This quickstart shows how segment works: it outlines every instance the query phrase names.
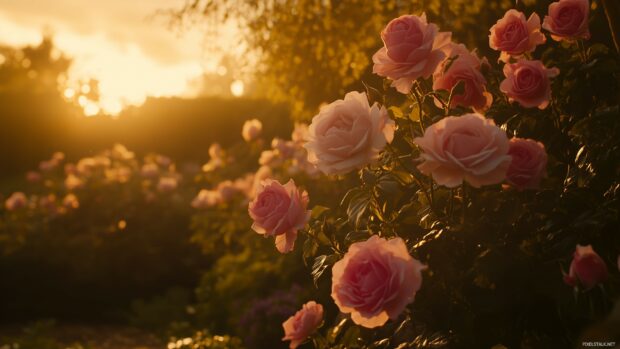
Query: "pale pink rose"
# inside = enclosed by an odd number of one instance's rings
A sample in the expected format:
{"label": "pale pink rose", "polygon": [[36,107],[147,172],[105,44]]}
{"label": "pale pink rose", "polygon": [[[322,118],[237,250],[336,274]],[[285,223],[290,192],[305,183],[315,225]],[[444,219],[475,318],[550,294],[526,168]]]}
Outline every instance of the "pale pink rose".
{"label": "pale pink rose", "polygon": [[172,160],[168,157],[163,155],[157,155],[155,160],[156,162],[156,163],[165,168],[171,165],[172,164]]}
{"label": "pale pink rose", "polygon": [[240,192],[244,194],[247,198],[251,198],[252,196],[253,187],[254,181],[254,175],[253,173],[249,173],[244,176],[236,179],[233,183],[236,189]]}
{"label": "pale pink rose", "polygon": [[301,310],[297,311],[294,315],[289,318],[282,324],[285,334],[283,341],[291,341],[289,348],[294,349],[304,342],[307,338],[315,332],[321,324],[323,320],[323,306],[313,301],[310,301],[303,305]]}
{"label": "pale pink rose", "polygon": [[42,180],[42,176],[39,172],[33,171],[28,171],[26,174],[26,180],[31,183],[36,183],[41,181]]}
{"label": "pale pink rose", "polygon": [[158,176],[159,172],[159,168],[157,164],[155,163],[146,163],[141,167],[140,172],[141,176],[147,178],[153,178]]}
{"label": "pale pink rose", "polygon": [[89,174],[97,167],[98,163],[94,158],[90,157],[86,157],[79,160],[76,166],[77,173],[80,174],[85,175]]}
{"label": "pale pink rose", "polygon": [[426,268],[423,264],[410,256],[406,245],[400,237],[389,240],[374,235],[366,241],[353,243],[349,248],[343,259],[335,263],[332,269],[332,291],[331,295],[341,312],[350,313],[353,322],[364,327],[371,328],[382,326],[389,319],[396,320],[409,303],[413,302],[414,298],[422,283],[421,271]]}
{"label": "pale pink rose", "polygon": [[490,47],[495,50],[501,51],[500,60],[508,63],[510,56],[518,57],[526,53],[533,52],[537,46],[546,42],[546,37],[541,32],[540,18],[536,13],[532,13],[527,21],[523,13],[510,8],[502,18],[490,29],[489,42]]}
{"label": "pale pink rose", "polygon": [[445,90],[450,91],[456,86],[459,81],[463,82],[464,93],[454,94],[452,98],[450,107],[452,108],[458,105],[465,107],[470,107],[477,111],[483,111],[489,108],[493,100],[492,96],[486,89],[486,80],[480,71],[482,62],[475,53],[469,52],[464,45],[451,43],[447,52],[448,59],[444,60],[442,64],[438,66],[433,76],[433,90]]}
{"label": "pale pink rose", "polygon": [[65,154],[62,152],[56,152],[52,154],[52,160],[53,160],[59,163],[60,162],[62,162],[65,158]]}
{"label": "pale pink rose", "polygon": [[303,229],[309,220],[311,211],[307,210],[307,206],[309,200],[307,192],[299,190],[292,179],[284,185],[275,180],[268,179],[263,181],[257,193],[256,197],[249,205],[248,211],[250,216],[254,222],[251,228],[256,232],[265,236],[275,236],[276,240],[276,247],[280,253],[286,253],[293,250],[298,230]]}
{"label": "pale pink rose", "polygon": [[588,22],[589,16],[590,5],[588,0],[560,0],[549,5],[548,10],[548,16],[545,16],[542,27],[551,33],[551,37],[557,41],[566,40],[564,41],[573,42],[578,39],[589,39],[590,35]]}
{"label": "pale pink rose", "polygon": [[224,152],[220,144],[216,143],[212,143],[214,144],[211,144],[208,150],[209,155],[211,159],[222,159],[224,156]]}
{"label": "pale pink rose", "polygon": [[217,205],[221,201],[220,193],[214,190],[210,190],[202,189],[193,200],[191,204],[192,207],[198,209],[203,209]]}
{"label": "pale pink rose", "polygon": [[292,141],[286,141],[282,139],[278,138],[274,138],[271,144],[273,149],[277,151],[279,155],[286,159],[287,159],[291,158],[294,154],[296,149],[296,145],[297,144]]}
{"label": "pale pink rose", "polygon": [[269,179],[272,175],[272,169],[268,166],[261,166],[256,172],[252,178],[253,182],[249,194],[251,195],[247,196],[251,199],[255,198],[258,192],[262,185],[263,180]]}
{"label": "pale pink rose", "polygon": [[353,91],[346,94],[344,100],[338,100],[322,108],[318,115],[314,116],[310,125],[308,142],[304,146],[308,152],[308,160],[326,174],[344,174],[353,170],[362,168],[366,165],[378,159],[380,153],[387,144],[392,142],[394,136],[395,122],[389,118],[387,110],[375,103],[370,107],[366,94]]}
{"label": "pale pink rose", "polygon": [[414,138],[414,142],[420,147],[422,152],[420,158],[423,162],[417,167],[421,172],[432,177],[438,184],[451,188],[457,187],[464,181],[475,187],[500,183],[505,179],[507,170],[512,159],[508,154],[509,142],[505,132],[495,125],[492,119],[487,119],[479,114],[466,114],[458,117],[454,116],[446,117],[426,129],[423,137]]}
{"label": "pale pink rose", "polygon": [[127,149],[124,145],[118,143],[113,146],[112,151],[112,157],[122,160],[130,160],[134,158],[135,154]]}
{"label": "pale pink rose", "polygon": [[591,245],[583,246],[577,244],[570,267],[568,275],[564,276],[565,283],[571,286],[581,285],[586,289],[590,289],[606,280],[608,276],[607,266],[600,256],[594,251]]}
{"label": "pale pink rose", "polygon": [[541,180],[545,175],[547,162],[547,154],[543,144],[534,140],[517,138],[510,139],[510,147],[508,153],[512,158],[511,164],[508,169],[506,178],[507,182],[521,190],[526,189],[535,189],[539,187]]}
{"label": "pale pink rose", "polygon": [[63,199],[63,206],[68,209],[75,209],[79,208],[80,204],[78,198],[73,194],[71,193],[66,195]]}
{"label": "pale pink rose", "polygon": [[309,136],[309,132],[308,125],[303,123],[295,123],[294,128],[294,129],[291,135],[291,139],[293,142],[302,144],[306,142],[307,141]]}
{"label": "pale pink rose", "polygon": [[174,177],[160,177],[159,181],[157,185],[157,190],[160,192],[164,193],[168,193],[174,191],[177,187],[178,186],[178,182],[176,178]]}
{"label": "pale pink rose", "polygon": [[69,174],[65,179],[64,184],[66,189],[70,191],[81,188],[84,186],[84,181],[79,177],[73,174]]}
{"label": "pale pink rose", "polygon": [[281,161],[279,161],[278,153],[276,151],[272,150],[264,150],[266,151],[262,151],[260,156],[258,162],[261,166],[275,166],[279,165]]}
{"label": "pale pink rose", "polygon": [[532,108],[537,107],[544,110],[549,104],[551,97],[551,83],[550,78],[557,76],[560,71],[556,68],[546,68],[541,61],[535,60],[519,60],[517,63],[504,65],[503,72],[506,78],[500,85],[500,90],[507,95],[510,101],[516,101],[522,106],[526,108]]}
{"label": "pale pink rose", "polygon": [[21,192],[15,192],[11,194],[11,195],[5,202],[5,208],[9,211],[13,211],[24,208],[28,205],[28,200],[25,194]]}
{"label": "pale pink rose", "polygon": [[250,119],[252,120],[247,120],[244,124],[242,130],[242,136],[245,141],[249,142],[257,139],[260,135],[262,131],[262,123],[257,119]]}
{"label": "pale pink rose", "polygon": [[224,202],[230,202],[239,191],[238,190],[232,181],[228,180],[225,181],[221,182],[220,182],[217,187],[217,191],[223,203]]}
{"label": "pale pink rose", "polygon": [[446,57],[443,51],[450,42],[451,32],[440,32],[437,26],[432,23],[428,23],[424,12],[421,16],[405,15],[392,20],[381,33],[384,46],[375,53],[372,58],[374,64],[373,69],[374,73],[392,80],[392,86],[402,93],[406,94],[410,92],[414,81],[420,78],[426,78],[430,77],[440,62]]}
{"label": "pale pink rose", "polygon": [[124,166],[119,166],[121,167],[106,168],[104,174],[105,172],[105,179],[111,182],[121,183],[125,183],[129,181],[131,177],[132,173],[131,168]]}
{"label": "pale pink rose", "polygon": [[39,164],[39,170],[43,172],[49,172],[56,168],[58,165],[58,161],[57,161],[53,159],[49,160],[41,161]]}

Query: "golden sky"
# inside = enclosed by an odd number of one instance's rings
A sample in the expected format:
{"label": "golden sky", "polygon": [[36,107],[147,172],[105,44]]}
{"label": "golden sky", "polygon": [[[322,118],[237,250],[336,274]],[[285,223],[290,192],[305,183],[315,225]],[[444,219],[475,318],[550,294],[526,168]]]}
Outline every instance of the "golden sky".
{"label": "golden sky", "polygon": [[[168,27],[165,17],[156,15],[158,10],[182,7],[184,0],[0,0],[0,43],[16,46],[39,43],[43,33],[51,33],[58,48],[74,60],[69,76],[70,82],[94,78],[100,81],[101,102],[100,108],[115,115],[123,106],[141,104],[147,96],[188,96],[196,93],[188,87],[188,81],[198,78],[204,71],[217,71],[220,55],[213,50],[219,43],[207,42],[205,36],[206,24],[199,22],[189,28],[173,30]],[[232,25],[223,29],[224,34],[219,36],[223,47],[234,35]]]}

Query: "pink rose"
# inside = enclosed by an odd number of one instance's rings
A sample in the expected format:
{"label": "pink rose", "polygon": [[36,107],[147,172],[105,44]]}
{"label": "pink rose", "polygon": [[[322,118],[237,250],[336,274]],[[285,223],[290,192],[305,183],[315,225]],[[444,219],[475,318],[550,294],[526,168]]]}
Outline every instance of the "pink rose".
{"label": "pink rose", "polygon": [[168,193],[172,192],[176,189],[178,185],[178,180],[174,177],[161,177],[157,185],[157,190],[160,192],[164,193]]}
{"label": "pink rose", "polygon": [[71,193],[66,195],[63,199],[63,206],[68,209],[76,209],[80,206],[78,198],[73,194],[72,195]]}
{"label": "pink rose", "polygon": [[344,100],[338,100],[322,108],[317,116],[315,115],[309,128],[309,140],[304,146],[308,151],[308,160],[326,174],[343,174],[363,167],[379,158],[380,153],[386,145],[392,141],[394,136],[395,123],[389,117],[386,109],[374,103],[371,108],[365,93],[350,92],[345,95]]}
{"label": "pink rose", "polygon": [[158,176],[159,172],[159,167],[154,163],[145,163],[141,168],[140,172],[143,177],[148,178],[153,178]]}
{"label": "pink rose", "polygon": [[313,301],[310,301],[303,305],[302,309],[298,311],[294,315],[289,318],[282,324],[285,334],[283,341],[291,341],[289,348],[294,349],[304,342],[308,337],[316,331],[323,321],[323,306]]}
{"label": "pink rose", "polygon": [[545,16],[542,27],[551,33],[551,37],[557,41],[566,40],[564,41],[573,42],[578,39],[590,39],[590,34],[588,25],[589,15],[589,11],[590,5],[588,0],[560,0],[549,5],[548,10],[548,16]]}
{"label": "pink rose", "polygon": [[356,324],[369,328],[381,326],[389,319],[395,320],[402,313],[406,306],[414,300],[416,292],[420,289],[422,281],[421,271],[427,267],[409,255],[407,247],[401,238],[396,238],[389,240],[373,235],[367,241],[354,243],[350,246],[348,251],[342,259],[334,264],[332,271],[332,291],[331,296],[342,313],[351,313],[351,318]]}
{"label": "pink rose", "polygon": [[512,64],[506,64],[503,69],[506,79],[501,82],[500,86],[500,90],[508,96],[510,101],[516,101],[524,107],[529,108],[537,107],[544,110],[548,105],[551,97],[551,85],[550,78],[557,76],[560,71],[556,68],[547,69],[540,60],[520,60],[516,63]]}
{"label": "pink rose", "polygon": [[517,138],[510,139],[510,145],[508,153],[512,158],[510,165],[507,172],[507,182],[521,190],[538,188],[541,180],[545,175],[547,160],[547,155],[543,144],[534,140]]}
{"label": "pink rose", "polygon": [[73,174],[69,174],[65,179],[64,184],[66,189],[70,191],[81,188],[84,186],[84,181],[79,177]]}
{"label": "pink rose", "polygon": [[392,86],[402,93],[406,94],[410,92],[413,82],[419,78],[429,78],[437,66],[445,57],[444,50],[451,41],[451,32],[440,32],[437,26],[432,23],[428,24],[424,12],[421,16],[405,15],[392,20],[380,34],[385,45],[373,55],[373,73],[386,77],[393,81]]}
{"label": "pink rose", "polygon": [[217,187],[217,191],[223,203],[224,202],[230,202],[239,191],[233,182],[229,180],[225,180],[227,181],[220,182]]}
{"label": "pink rose", "polygon": [[447,57],[451,58],[458,57],[452,60],[446,59],[437,69],[433,75],[433,90],[446,90],[451,91],[458,82],[462,81],[464,85],[464,93],[453,95],[450,108],[460,105],[466,107],[470,107],[477,111],[483,111],[489,108],[493,100],[492,95],[486,91],[486,80],[480,71],[482,62],[475,53],[470,53],[464,45],[451,43],[450,48],[447,52]]}
{"label": "pink rose", "polygon": [[424,161],[417,167],[421,172],[432,177],[438,184],[453,188],[458,186],[464,181],[475,187],[499,183],[505,179],[506,173],[512,158],[508,155],[509,143],[507,136],[493,121],[479,114],[466,114],[459,117],[451,116],[444,118],[426,129],[423,137],[414,138],[414,142],[421,148],[422,152],[420,159]]}
{"label": "pink rose", "polygon": [[191,206],[196,209],[203,209],[217,205],[221,199],[219,192],[214,190],[210,190],[202,189],[192,201]]}
{"label": "pink rose", "polygon": [[590,289],[607,279],[608,275],[607,266],[600,256],[593,250],[591,245],[583,246],[577,245],[576,250],[573,255],[573,259],[570,265],[569,274],[564,276],[565,283],[574,287],[580,284],[586,289]]}
{"label": "pink rose", "polygon": [[42,180],[42,176],[39,172],[35,171],[28,171],[26,174],[26,180],[31,183],[36,183],[41,181]]}
{"label": "pink rose", "polygon": [[24,208],[27,206],[28,200],[25,194],[21,192],[14,192],[5,202],[5,208],[9,211],[13,211]]}
{"label": "pink rose", "polygon": [[247,120],[244,124],[242,130],[242,136],[245,141],[249,142],[257,139],[260,135],[262,131],[262,123],[257,119],[250,119],[252,120]]}
{"label": "pink rose", "polygon": [[506,13],[490,30],[489,45],[493,50],[502,51],[499,60],[504,62],[508,62],[510,56],[518,57],[526,53],[534,51],[537,45],[545,43],[546,37],[541,32],[540,16],[533,12],[527,20],[522,12],[510,8]]}
{"label": "pink rose", "polygon": [[254,222],[251,228],[256,232],[265,236],[276,236],[276,247],[280,253],[285,253],[292,251],[297,235],[297,231],[304,228],[310,217],[310,212],[307,208],[309,199],[307,192],[299,190],[292,179],[284,185],[275,180],[271,180],[267,179],[262,182],[259,188],[255,199],[249,205],[249,214]]}

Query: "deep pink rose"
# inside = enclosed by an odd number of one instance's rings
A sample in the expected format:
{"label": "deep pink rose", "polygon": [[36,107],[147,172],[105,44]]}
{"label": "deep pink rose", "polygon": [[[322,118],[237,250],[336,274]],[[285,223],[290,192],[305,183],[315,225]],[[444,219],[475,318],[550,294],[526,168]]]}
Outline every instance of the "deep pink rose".
{"label": "deep pink rose", "polygon": [[543,21],[542,27],[551,33],[551,37],[557,41],[566,40],[564,41],[572,42],[578,39],[589,39],[590,35],[588,23],[590,5],[588,0],[560,0],[549,5],[548,10],[548,14]]}
{"label": "deep pink rose", "polygon": [[389,240],[374,235],[366,241],[353,243],[343,258],[334,265],[332,271],[332,291],[331,296],[342,313],[351,313],[351,318],[356,324],[369,328],[381,326],[389,319],[395,320],[402,313],[406,306],[414,300],[416,293],[421,288],[422,278],[421,271],[427,267],[409,255],[407,247],[401,238],[396,238]]}
{"label": "deep pink rose", "polygon": [[509,154],[512,158],[507,174],[507,182],[519,189],[529,189],[538,188],[541,180],[545,174],[547,162],[547,154],[543,144],[534,140],[517,138],[511,138],[510,143]]}
{"label": "deep pink rose", "polygon": [[308,142],[304,146],[308,152],[308,160],[325,174],[343,174],[363,167],[379,158],[380,153],[386,145],[392,141],[394,136],[395,123],[389,117],[386,109],[375,103],[370,107],[366,94],[357,92],[348,92],[343,100],[338,100],[322,108],[318,114],[312,120],[309,130]]}
{"label": "deep pink rose", "polygon": [[291,341],[289,348],[294,349],[304,342],[308,337],[316,331],[323,321],[323,306],[313,301],[310,301],[303,305],[301,310],[297,311],[294,315],[289,318],[282,324],[285,334],[283,341]]}
{"label": "deep pink rose", "polygon": [[433,90],[446,90],[450,91],[459,81],[463,82],[464,92],[462,93],[453,95],[450,107],[454,107],[458,105],[466,107],[470,107],[477,111],[483,111],[489,108],[493,100],[492,95],[486,91],[486,80],[480,71],[482,62],[475,53],[469,52],[464,45],[451,43],[450,48],[447,52],[447,59],[442,64],[438,66],[433,76]]}
{"label": "deep pink rose", "polygon": [[532,13],[527,21],[523,13],[510,8],[502,18],[490,29],[489,42],[490,47],[495,50],[501,51],[500,61],[507,62],[511,56],[518,57],[526,53],[535,51],[536,46],[545,43],[546,37],[541,32],[540,18],[536,13]]}
{"label": "deep pink rose", "polygon": [[607,266],[600,256],[593,250],[591,245],[583,246],[577,245],[569,270],[569,274],[564,276],[565,283],[574,287],[580,284],[586,289],[590,289],[607,279],[608,275]]}
{"label": "deep pink rose", "polygon": [[393,81],[392,86],[402,93],[406,94],[410,92],[413,82],[419,78],[429,78],[437,66],[445,57],[444,50],[451,41],[451,32],[439,32],[437,25],[427,22],[424,12],[421,16],[405,15],[392,20],[381,33],[384,46],[373,55],[373,73],[386,77]]}
{"label": "deep pink rose", "polygon": [[303,229],[310,217],[310,212],[307,208],[309,199],[307,192],[299,190],[292,179],[283,186],[278,181],[266,179],[262,182],[257,192],[256,198],[249,204],[249,214],[254,221],[252,228],[256,232],[265,236],[276,236],[276,247],[280,253],[285,253],[292,251],[298,230]]}
{"label": "deep pink rose", "polygon": [[516,63],[512,64],[506,64],[502,70],[506,78],[500,83],[500,90],[508,96],[510,101],[516,101],[524,107],[529,108],[537,107],[544,110],[549,104],[551,97],[551,85],[550,78],[557,76],[560,71],[556,68],[546,68],[541,61],[535,60],[520,60]]}
{"label": "deep pink rose", "polygon": [[492,119],[487,119],[479,114],[466,114],[458,117],[452,116],[444,118],[426,129],[423,137],[414,138],[414,142],[421,148],[422,152],[420,159],[424,161],[417,167],[421,172],[432,177],[438,184],[453,188],[458,186],[464,181],[475,187],[500,183],[505,179],[507,170],[512,159],[508,154],[509,142],[505,132],[495,125]]}

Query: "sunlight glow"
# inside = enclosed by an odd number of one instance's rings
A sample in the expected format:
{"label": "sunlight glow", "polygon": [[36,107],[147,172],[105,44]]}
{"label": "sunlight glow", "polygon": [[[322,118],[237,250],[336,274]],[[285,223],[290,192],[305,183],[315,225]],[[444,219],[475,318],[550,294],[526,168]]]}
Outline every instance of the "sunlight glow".
{"label": "sunlight glow", "polygon": [[231,83],[230,90],[233,96],[238,97],[242,96],[244,94],[244,90],[245,86],[243,81],[239,80],[236,80]]}
{"label": "sunlight glow", "polygon": [[[118,32],[118,7],[110,5],[101,7],[106,11],[96,25],[86,24],[90,30],[79,30],[85,21],[79,14],[80,10],[88,6],[80,1],[62,0],[63,4],[72,4],[72,11],[53,13],[46,12],[50,4],[42,0],[33,0],[27,4],[6,2],[0,9],[0,45],[8,45],[16,47],[39,44],[44,33],[51,34],[57,49],[53,51],[54,56],[64,55],[72,59],[67,81],[59,84],[66,100],[76,100],[82,108],[89,108],[84,112],[91,115],[102,113],[112,115],[120,113],[126,106],[143,104],[147,97],[197,96],[201,92],[191,82],[202,77],[205,72],[227,74],[228,70],[219,63],[224,52],[214,51],[204,45],[219,46],[217,42],[204,43],[204,28],[197,26],[179,35],[161,23],[145,20],[158,9],[176,6],[184,1],[154,2],[127,3],[126,8],[132,13],[123,13],[132,21],[130,25],[136,30],[130,34]],[[229,26],[217,41],[228,42],[235,36],[234,26]],[[243,82],[236,80],[230,88],[235,97],[244,94]],[[98,101],[93,101],[90,95],[93,85],[84,84],[89,78],[97,81]],[[23,64],[27,69],[32,63],[24,59]],[[1,65],[4,57],[0,57]],[[28,13],[26,17],[20,15]]]}

